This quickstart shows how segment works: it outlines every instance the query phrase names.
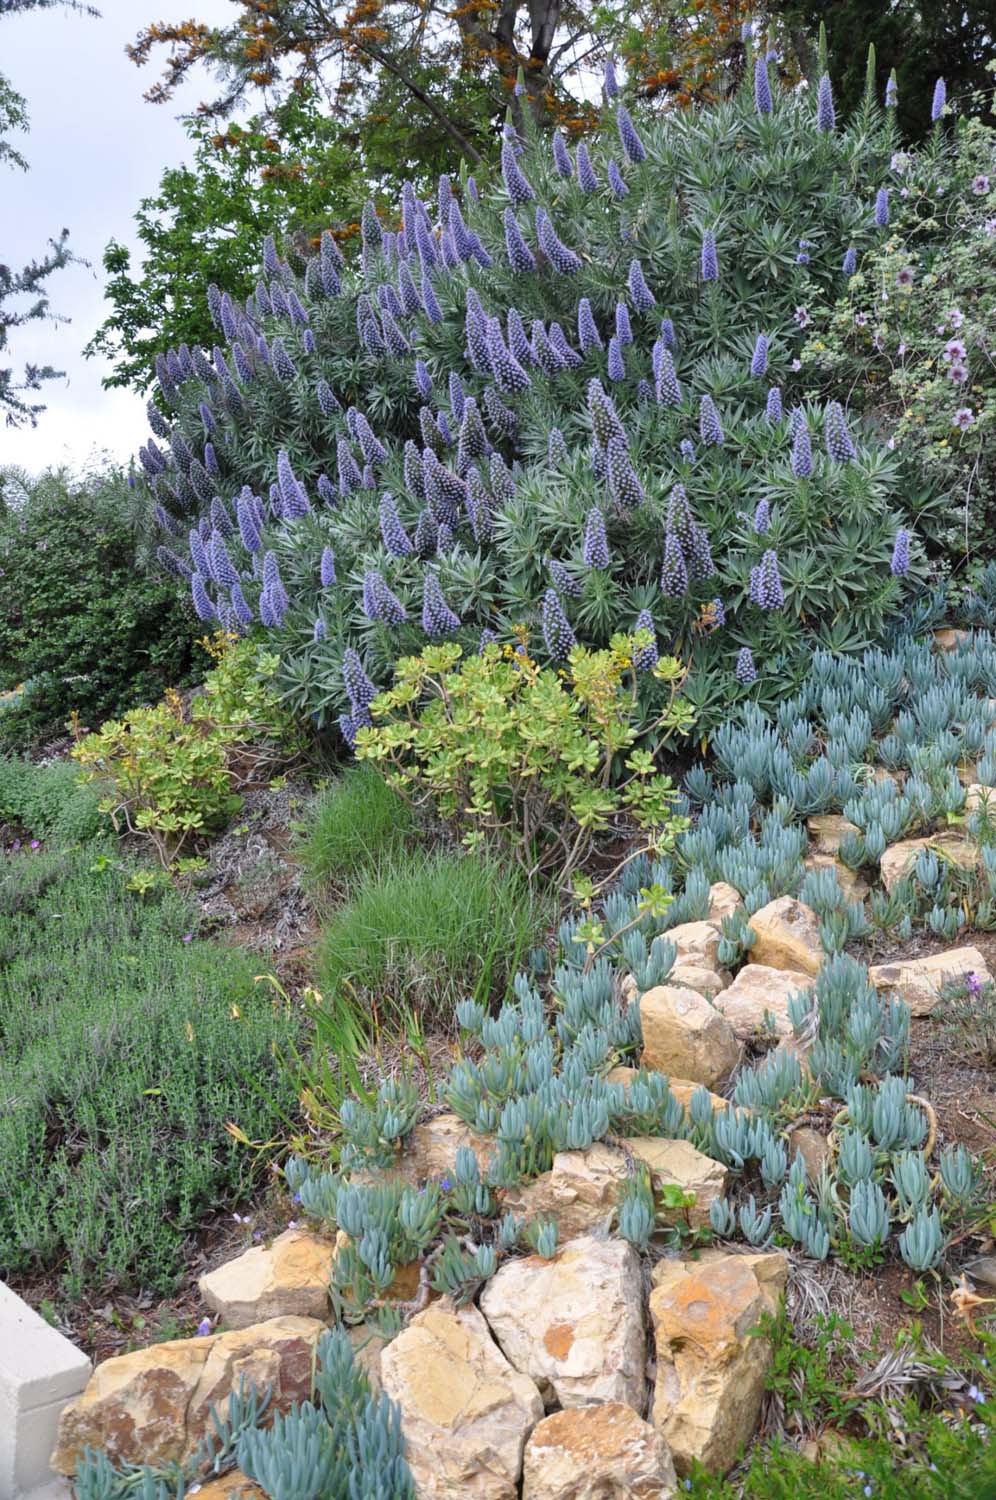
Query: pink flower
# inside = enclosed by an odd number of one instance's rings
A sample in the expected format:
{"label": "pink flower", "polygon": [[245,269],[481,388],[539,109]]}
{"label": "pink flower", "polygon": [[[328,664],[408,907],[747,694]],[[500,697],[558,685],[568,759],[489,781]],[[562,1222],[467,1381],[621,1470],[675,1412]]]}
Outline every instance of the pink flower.
{"label": "pink flower", "polygon": [[868,320],[867,314],[860,312],[855,315],[855,324],[858,326],[864,326],[867,324]]}
{"label": "pink flower", "polygon": [[996,236],[996,217],[985,220],[984,227],[985,236],[991,238]]}
{"label": "pink flower", "polygon": [[945,357],[948,362],[963,362],[967,353],[965,343],[959,339],[952,339],[945,345]]}
{"label": "pink flower", "polygon": [[40,840],[36,839],[33,839],[30,844],[30,848],[33,850],[38,850],[41,846]]}
{"label": "pink flower", "polygon": [[908,198],[909,194],[909,188],[904,187],[899,190],[899,196],[904,199]]}
{"label": "pink flower", "polygon": [[197,1326],[196,1332],[196,1336],[201,1337],[209,1335],[212,1331],[212,1327],[210,1318],[204,1317]]}
{"label": "pink flower", "polygon": [[952,381],[956,383],[964,383],[968,378],[968,370],[964,365],[957,363],[953,363],[949,370],[949,376]]}
{"label": "pink flower", "polygon": [[876,333],[873,337],[872,342],[874,349],[878,352],[882,352],[884,345],[884,341],[883,337],[880,333]]}
{"label": "pink flower", "polygon": [[190,943],[193,939],[193,932],[189,932],[184,934],[182,940],[185,943]]}
{"label": "pink flower", "polygon": [[955,412],[952,425],[964,431],[971,426],[975,420],[973,410],[967,407],[962,407]]}
{"label": "pink flower", "polygon": [[901,287],[908,287],[912,286],[915,278],[913,267],[907,266],[900,269],[896,275],[896,284]]}
{"label": "pink flower", "polygon": [[953,329],[958,329],[964,324],[964,316],[958,308],[950,311],[948,318]]}
{"label": "pink flower", "polygon": [[796,373],[802,369],[802,360],[797,358],[791,362],[791,370]]}
{"label": "pink flower", "polygon": [[897,348],[897,355],[900,357],[904,356],[907,351],[907,345],[902,341]]}
{"label": "pink flower", "polygon": [[936,325],[936,333],[942,336],[946,331],[946,325],[942,323],[943,324]]}
{"label": "pink flower", "polygon": [[972,188],[974,194],[981,196],[988,194],[990,187],[990,178],[985,174],[979,174],[973,179]]}
{"label": "pink flower", "polygon": [[795,308],[794,318],[797,324],[800,328],[804,328],[808,326],[811,320],[808,310],[804,307],[800,307]]}
{"label": "pink flower", "polygon": [[887,441],[886,446],[889,450],[893,450],[896,446],[896,440],[894,437],[890,437]]}

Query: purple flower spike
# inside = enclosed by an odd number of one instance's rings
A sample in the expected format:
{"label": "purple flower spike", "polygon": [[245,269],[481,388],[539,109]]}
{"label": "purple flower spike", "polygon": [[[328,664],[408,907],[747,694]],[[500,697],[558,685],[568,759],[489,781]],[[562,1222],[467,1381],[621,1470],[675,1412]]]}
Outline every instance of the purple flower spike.
{"label": "purple flower spike", "polygon": [[607,171],[607,176],[610,189],[616,199],[620,200],[627,196],[630,190],[625,181],[615,160],[610,159]]}
{"label": "purple flower spike", "polygon": [[587,569],[608,569],[610,561],[604,515],[596,505],[589,510],[586,521],[583,543],[583,559]]}
{"label": "purple flower spike", "polygon": [[699,428],[701,441],[708,445],[720,445],[724,443],[725,436],[714,401],[710,395],[704,394],[700,400]]}
{"label": "purple flower spike", "polygon": [[619,87],[613,61],[611,57],[606,60],[603,82],[604,91],[607,98],[614,99],[619,96]]}
{"label": "purple flower spike", "polygon": [[559,598],[555,590],[551,588],[545,592],[542,610],[542,629],[548,653],[554,661],[566,660],[577,643],[575,635],[568,621]]}
{"label": "purple flower spike", "polygon": [[760,114],[771,114],[773,110],[773,101],[766,58],[760,54],[755,58],[754,77],[754,99],[756,111]]}
{"label": "purple flower spike", "polygon": [[194,572],[191,579],[191,590],[194,609],[199,619],[204,622],[217,620],[218,612],[208,595],[204,584],[204,580],[199,572]]}
{"label": "purple flower spike", "polygon": [[553,139],[553,153],[555,168],[557,175],[566,180],[573,176],[573,165],[562,133],[558,127],[554,132]]}
{"label": "purple flower spike", "polygon": [[525,274],[536,270],[536,258],[523,236],[515,217],[514,209],[510,207],[504,210],[504,225],[506,252],[511,269],[517,274]]}
{"label": "purple flower spike", "polygon": [[676,375],[671,351],[665,347],[662,341],[658,340],[654,345],[653,356],[653,363],[655,379],[655,391],[657,402],[665,406],[677,406],[681,404],[682,398],[681,388]]}
{"label": "purple flower spike", "polygon": [[598,187],[598,182],[586,144],[582,142],[578,145],[576,154],[577,172],[579,185],[584,192],[588,193],[596,191]]}
{"label": "purple flower spike", "polygon": [[905,528],[900,528],[897,532],[890,567],[891,573],[898,578],[905,578],[909,572],[910,562],[910,548],[911,532]]}
{"label": "purple flower spike", "polygon": [[377,693],[375,685],[365,673],[361,659],[354,648],[348,647],[344,653],[342,667],[343,683],[354,713],[367,711]]}
{"label": "purple flower spike", "polygon": [[507,137],[503,142],[501,150],[501,170],[505,186],[513,205],[519,206],[535,199],[535,192],[518,165],[514,144]]}
{"label": "purple flower spike", "polygon": [[488,363],[499,389],[507,393],[513,393],[526,389],[531,383],[530,375],[505,345],[499,320],[495,318],[488,321],[486,339],[486,348]]}
{"label": "purple flower spike", "polygon": [[610,338],[608,354],[608,378],[615,382],[622,381],[627,377],[620,344],[618,336],[614,335]]}
{"label": "purple flower spike", "polygon": [[656,300],[646,281],[642,266],[638,259],[633,259],[630,263],[628,277],[628,285],[633,304],[638,312],[647,312],[655,306]]}
{"label": "purple flower spike", "polygon": [[754,532],[759,535],[766,534],[770,527],[770,506],[767,499],[760,499],[756,507],[753,522]]}
{"label": "purple flower spike", "polygon": [[535,216],[537,237],[541,249],[557,273],[563,275],[574,274],[581,269],[582,263],[580,257],[560,240],[545,209],[538,207]]}
{"label": "purple flower spike", "polygon": [[432,380],[425,362],[420,357],[415,363],[415,384],[418,394],[426,401],[430,399],[433,388]]}
{"label": "purple flower spike", "polygon": [[559,467],[569,461],[569,456],[565,440],[559,428],[554,427],[550,430],[548,442],[548,463],[554,467]]}
{"label": "purple flower spike", "polygon": [[320,580],[323,588],[334,586],[337,581],[334,554],[332,546],[325,546],[323,550],[320,565]]}
{"label": "purple flower spike", "polygon": [[875,206],[874,219],[876,227],[886,227],[889,223],[890,215],[889,200],[890,194],[888,189],[880,188],[877,193]]}
{"label": "purple flower spike", "polygon": [[615,325],[615,334],[620,346],[634,343],[628,308],[626,302],[618,302],[616,306]]}
{"label": "purple flower spike", "polygon": [[842,264],[842,268],[843,274],[849,277],[854,276],[857,266],[857,251],[855,247],[850,246],[845,253]]}
{"label": "purple flower spike", "polygon": [[831,459],[838,463],[846,463],[856,458],[856,448],[848,430],[843,410],[839,402],[829,402],[825,414],[825,442],[827,451]]}
{"label": "purple flower spike", "polygon": [[384,493],[380,499],[379,513],[380,529],[385,548],[393,556],[399,558],[412,555],[415,548],[400,519],[394,499],[390,494]]}
{"label": "purple flower spike", "polygon": [[750,595],[753,602],[766,611],[780,610],[784,605],[784,593],[778,566],[777,553],[772,549],[765,551],[759,564],[750,571]]}
{"label": "purple flower spike", "polygon": [[577,321],[579,342],[582,350],[586,354],[603,348],[603,342],[596,325],[589,298],[582,298],[578,305],[578,316]]}
{"label": "purple flower spike", "polygon": [[820,132],[827,133],[831,132],[835,129],[836,120],[831,81],[828,74],[823,74],[819,81],[817,104],[817,128]]}
{"label": "purple flower spike", "polygon": [[660,582],[661,589],[668,597],[677,598],[686,594],[688,589],[688,572],[684,554],[676,532],[669,528],[665,535],[665,543]]}
{"label": "purple flower spike", "polygon": [[757,672],[752,654],[749,648],[745,646],[739,651],[735,671],[737,681],[746,686],[754,683],[757,679]]}
{"label": "purple flower spike", "polygon": [[583,592],[582,584],[571,574],[563,563],[551,557],[548,561],[548,570],[553,584],[558,593],[571,597],[580,597]]}
{"label": "purple flower spike", "polygon": [[451,634],[461,627],[461,620],[447,604],[443,596],[438,574],[430,570],[425,573],[422,615],[422,625],[426,635],[435,640]]}
{"label": "purple flower spike", "polygon": [[626,156],[631,163],[638,164],[646,159],[646,150],[636,130],[629,113],[623,105],[619,105],[617,109],[616,118],[617,127],[621,143]]}
{"label": "purple flower spike", "polygon": [[946,104],[946,81],[942,77],[937,79],[934,89],[931,108],[931,122],[936,122],[942,117]]}
{"label": "purple flower spike", "polygon": [[714,230],[706,230],[703,236],[701,252],[701,279],[705,282],[712,282],[717,281],[719,276],[717,251]]}
{"label": "purple flower spike", "polygon": [[[655,640],[645,646],[635,650],[633,656],[633,663],[637,670],[644,671],[652,670],[658,660],[658,650]],[[651,613],[648,609],[640,610],[634,625],[634,632],[647,631],[656,636],[655,626]]]}
{"label": "purple flower spike", "polygon": [[632,509],[639,505],[644,498],[644,490],[633,468],[624,440],[618,437],[611,437],[607,446],[607,474],[609,489],[615,503],[622,508]]}
{"label": "purple flower spike", "polygon": [[890,77],[886,84],[885,97],[885,108],[897,108],[899,102],[898,87],[895,77]]}
{"label": "purple flower spike", "polygon": [[792,471],[796,478],[807,479],[813,474],[813,460],[811,440],[808,426],[804,417],[796,425],[796,430],[794,435],[791,462]]}
{"label": "purple flower spike", "polygon": [[752,377],[759,378],[766,374],[768,361],[768,339],[762,332],[757,338],[750,368]]}

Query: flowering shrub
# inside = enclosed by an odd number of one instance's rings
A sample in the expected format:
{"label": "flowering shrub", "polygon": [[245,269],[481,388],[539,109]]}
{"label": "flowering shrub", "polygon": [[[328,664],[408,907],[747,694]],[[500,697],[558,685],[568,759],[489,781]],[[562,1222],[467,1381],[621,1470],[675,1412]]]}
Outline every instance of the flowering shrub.
{"label": "flowering shrub", "polygon": [[[655,850],[663,852],[688,824],[672,811],[677,794],[669,777],[658,774],[652,753],[636,748],[632,704],[638,676],[633,656],[649,648],[649,630],[631,639],[614,638],[611,650],[595,652],[573,647],[565,674],[541,669],[524,650],[487,645],[480,654],[461,661],[461,648],[455,642],[426,648],[420,657],[405,658],[397,665],[394,687],[373,700],[369,711],[377,727],[357,729],[357,755],[385,769],[390,786],[417,803],[432,801],[443,816],[467,828],[463,842],[474,849],[495,838],[511,851],[530,878],[545,872],[565,881],[590,850],[592,836],[624,815],[645,831]],[[671,730],[688,722],[683,704],[673,701],[654,730]],[[671,659],[658,661],[652,669],[662,682],[679,682],[681,665]],[[621,784],[612,786],[613,769],[622,761]]]}
{"label": "flowering shrub", "polygon": [[[553,663],[565,660],[576,638],[595,648],[639,624],[694,661],[688,692],[701,718],[720,715],[736,695],[773,693],[811,631],[831,646],[858,647],[876,635],[899,601],[903,582],[889,566],[898,527],[896,462],[881,446],[867,447],[839,406],[799,405],[798,354],[813,307],[836,296],[848,266],[886,236],[888,162],[898,143],[891,115],[870,94],[852,122],[837,122],[829,89],[778,94],[760,57],[738,98],[698,114],[638,120],[622,101],[600,139],[577,149],[505,127],[499,179],[489,186],[443,177],[432,205],[405,188],[398,216],[387,225],[367,206],[360,259],[347,267],[330,236],[299,277],[267,241],[264,277],[244,307],[208,289],[220,343],[211,355],[182,348],[159,361],[153,437],[140,454],[164,537],[163,565],[187,576],[200,618],[271,631],[289,701],[323,721],[343,713],[348,738],[357,712],[357,661],[373,685],[386,683],[393,661],[447,638],[468,650],[526,624]],[[658,689],[645,673],[640,703],[652,715]]]}
{"label": "flowering shrub", "polygon": [[111,788],[98,805],[117,829],[148,838],[165,868],[200,836],[220,828],[242,803],[236,788],[280,756],[280,734],[289,728],[270,685],[278,660],[255,644],[218,637],[207,646],[218,661],[188,714],[179,692],[170,688],[159,705],[134,710],[119,721],[107,721],[98,732],[83,737],[71,753],[84,769],[86,780]]}
{"label": "flowering shrub", "polygon": [[991,500],[996,484],[996,354],[992,337],[996,321],[996,130],[977,119],[960,118],[952,135],[939,128],[917,151],[896,151],[890,160],[891,216],[888,236],[867,255],[831,312],[827,328],[811,338],[803,354],[804,367],[827,392],[846,384],[871,415],[922,496],[919,523],[953,560],[984,557],[996,516]]}

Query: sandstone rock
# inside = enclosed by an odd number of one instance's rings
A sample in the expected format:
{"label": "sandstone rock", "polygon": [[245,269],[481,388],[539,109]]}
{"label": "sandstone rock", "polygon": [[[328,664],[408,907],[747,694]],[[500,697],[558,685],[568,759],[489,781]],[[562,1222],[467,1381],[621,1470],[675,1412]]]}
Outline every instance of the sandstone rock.
{"label": "sandstone rock", "polygon": [[763,1034],[767,1028],[766,1015],[769,1019],[774,1035],[784,1037],[790,1035],[792,1030],[788,1015],[788,1001],[795,993],[812,991],[812,978],[808,973],[750,963],[739,972],[732,985],[717,997],[716,1007],[728,1022],[736,1036],[743,1039]]}
{"label": "sandstone rock", "polygon": [[290,1229],[281,1234],[268,1246],[257,1246],[201,1277],[198,1282],[199,1291],[207,1306],[231,1328],[241,1329],[272,1318],[286,1315],[324,1319],[328,1312],[329,1283],[334,1253],[332,1242],[303,1229]]}
{"label": "sandstone rock", "polygon": [[[240,1469],[234,1469],[223,1475],[212,1478],[199,1485],[196,1492],[199,1500],[268,1500],[265,1492],[251,1480]],[[187,1493],[191,1494],[192,1490],[188,1489]]]}
{"label": "sandstone rock", "polygon": [[869,892],[869,886],[863,878],[837,858],[831,855],[822,853],[812,853],[803,860],[806,870],[825,868],[831,868],[846,899],[851,902],[863,902]]}
{"label": "sandstone rock", "polygon": [[493,1138],[476,1134],[454,1113],[444,1113],[415,1126],[394,1162],[389,1167],[368,1171],[362,1169],[351,1174],[352,1181],[364,1183],[382,1180],[386,1177],[418,1186],[427,1179],[452,1176],[458,1147],[467,1146],[474,1152],[483,1173],[495,1148]]}
{"label": "sandstone rock", "polygon": [[750,918],[750,925],[756,936],[756,942],[750,951],[751,963],[774,969],[795,971],[813,976],[817,974],[825,956],[819,934],[819,920],[814,910],[787,894],[767,904]]}
{"label": "sandstone rock", "polygon": [[807,820],[807,828],[811,842],[811,853],[833,857],[838,854],[840,842],[846,835],[858,833],[858,827],[839,815],[833,814],[811,815]]}
{"label": "sandstone rock", "polygon": [[667,978],[667,985],[691,989],[710,999],[732,983],[732,974],[726,969],[709,969],[693,964],[676,963]]}
{"label": "sandstone rock", "polygon": [[665,1500],[674,1493],[677,1483],[672,1458],[664,1440],[628,1406],[615,1402],[557,1412],[544,1419],[533,1431],[525,1448],[522,1500]]}
{"label": "sandstone rock", "polygon": [[981,951],[972,946],[964,946],[923,958],[898,961],[872,967],[868,970],[870,982],[880,991],[896,991],[915,1017],[928,1016],[940,1001],[942,987],[971,973],[983,984],[993,980]]}
{"label": "sandstone rock", "polygon": [[943,628],[934,631],[933,638],[937,649],[944,652],[950,652],[955,650],[964,642],[971,640],[972,632],[965,629]]}
{"label": "sandstone rock", "polygon": [[709,889],[709,908],[707,920],[719,929],[724,917],[731,915],[742,905],[742,898],[738,890],[727,882],[715,882]]}
{"label": "sandstone rock", "polygon": [[829,1157],[829,1143],[827,1137],[820,1131],[810,1126],[799,1126],[788,1136],[787,1147],[790,1164],[794,1159],[798,1151],[802,1155],[810,1181],[815,1182],[819,1176],[823,1165]]}
{"label": "sandstone rock", "polygon": [[543,1403],[534,1382],[511,1366],[490,1336],[483,1315],[473,1306],[456,1309],[445,1299],[420,1312],[384,1350],[381,1367],[384,1390],[400,1407],[408,1463],[412,1470],[419,1500],[516,1500],[526,1437],[543,1415]]}
{"label": "sandstone rock", "polygon": [[325,1324],[303,1317],[277,1317],[249,1328],[191,1339],[169,1341],[107,1360],[97,1366],[81,1397],[62,1412],[52,1467],[58,1473],[72,1475],[78,1457],[87,1445],[105,1453],[114,1462],[160,1464],[189,1457],[209,1430],[211,1405],[224,1417],[231,1392],[238,1388],[240,1377],[262,1389],[272,1386],[272,1409],[282,1410],[310,1395],[314,1349]]}
{"label": "sandstone rock", "polygon": [[[669,1077],[669,1086],[671,1094],[680,1102],[687,1116],[689,1111],[692,1096],[702,1086],[692,1081],[675,1077]],[[607,1076],[607,1082],[621,1082],[628,1087],[631,1082],[639,1073],[637,1069],[620,1065],[612,1069]],[[709,1092],[709,1097],[714,1111],[729,1108],[729,1101],[715,1093]]]}
{"label": "sandstone rock", "polygon": [[[665,984],[646,992],[640,999],[640,1014],[644,1043],[642,1059],[645,1066],[711,1086],[730,1073],[739,1058],[739,1048],[730,1026],[715,1007],[697,992]],[[722,991],[724,997],[732,993],[732,988]]]}
{"label": "sandstone rock", "polygon": [[381,1358],[387,1342],[374,1326],[363,1323],[344,1327],[353,1349],[354,1362],[366,1375],[372,1391],[379,1392],[381,1388]]}
{"label": "sandstone rock", "polygon": [[887,890],[891,890],[910,870],[921,850],[929,847],[937,851],[939,857],[946,859],[966,869],[974,869],[978,861],[978,851],[974,843],[963,834],[955,831],[946,831],[929,837],[901,841],[886,849],[880,860],[880,871],[882,882]]}
{"label": "sandstone rock", "polygon": [[615,1210],[619,1186],[626,1175],[626,1162],[621,1153],[601,1142],[597,1142],[585,1151],[566,1151],[555,1155],[551,1170],[531,1182],[503,1191],[502,1207],[521,1217],[549,1216],[557,1220],[560,1243],[588,1233],[608,1230]]}
{"label": "sandstone rock", "polygon": [[666,931],[665,938],[677,947],[676,965],[690,965],[714,970],[719,970],[718,949],[720,934],[714,924],[708,921],[695,921],[678,925]]}
{"label": "sandstone rock", "polygon": [[771,1356],[770,1339],[750,1333],[765,1312],[774,1313],[787,1275],[787,1259],[781,1254],[753,1256],[716,1253],[694,1260],[661,1261],[655,1270],[650,1306],[657,1348],[657,1378],[651,1421],[669,1444],[678,1474],[688,1473],[694,1461],[721,1472],[727,1471],[751,1436],[757,1420]]}
{"label": "sandstone rock", "polygon": [[[724,1195],[728,1179],[727,1170],[722,1164],[708,1157],[688,1141],[654,1137],[625,1138],[621,1144],[636,1158],[646,1164],[650,1171],[661,1222],[666,1225],[688,1222],[692,1227],[705,1227],[709,1222],[709,1210],[714,1199]],[[662,1191],[667,1186],[680,1187],[684,1193],[694,1194],[694,1204],[686,1211],[665,1208]]]}
{"label": "sandstone rock", "polygon": [[584,1237],[568,1241],[550,1261],[536,1256],[508,1260],[484,1288],[479,1305],[498,1344],[513,1367],[534,1380],[547,1404],[568,1407],[611,1401],[642,1408],[645,1396],[646,1333],[644,1328],[640,1260],[625,1240]]}

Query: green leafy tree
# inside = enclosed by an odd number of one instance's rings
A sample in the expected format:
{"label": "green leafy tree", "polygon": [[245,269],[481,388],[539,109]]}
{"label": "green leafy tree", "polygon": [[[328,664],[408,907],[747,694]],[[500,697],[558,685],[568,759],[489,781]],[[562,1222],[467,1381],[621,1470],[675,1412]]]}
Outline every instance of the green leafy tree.
{"label": "green leafy tree", "polygon": [[865,50],[872,44],[877,54],[878,84],[882,92],[893,68],[898,76],[898,118],[905,137],[921,137],[930,128],[934,85],[939,76],[946,80],[948,100],[956,104],[974,91],[993,87],[986,68],[996,44],[996,13],[990,0],[894,0],[886,5],[879,0],[775,0],[767,8],[786,27],[794,50],[807,72],[815,68],[819,22],[825,23],[831,46],[829,70],[838,99],[846,110],[861,100],[865,79]]}
{"label": "green leafy tree", "polygon": [[354,136],[319,111],[313,89],[293,93],[277,107],[271,120],[256,118],[221,129],[203,116],[187,121],[188,134],[195,145],[193,163],[165,170],[156,195],[143,199],[136,215],[137,234],[144,251],[140,267],[133,267],[130,250],[114,239],[106,246],[103,263],[109,278],[104,295],[114,309],[83,351],[89,356],[102,355],[115,365],[104,386],[149,386],[155,354],[180,343],[211,345],[216,336],[203,301],[202,285],[212,281],[236,298],[245,298],[259,275],[259,248],[264,234],[275,227],[285,240],[304,249],[327,227],[344,240],[357,228],[362,204],[371,191]]}

